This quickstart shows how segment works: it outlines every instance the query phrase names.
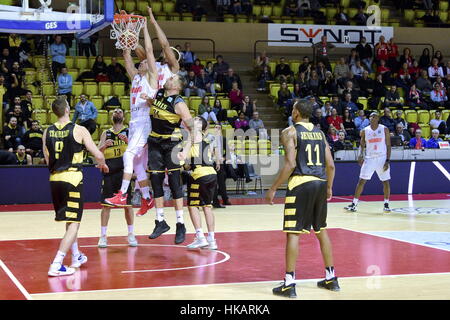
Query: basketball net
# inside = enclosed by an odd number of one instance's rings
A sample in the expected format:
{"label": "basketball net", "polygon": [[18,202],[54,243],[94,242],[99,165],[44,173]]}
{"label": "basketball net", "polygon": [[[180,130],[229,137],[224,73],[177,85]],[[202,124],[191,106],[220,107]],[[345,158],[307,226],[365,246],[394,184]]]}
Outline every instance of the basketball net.
{"label": "basketball net", "polygon": [[114,20],[112,24],[112,28],[115,34],[111,39],[117,39],[116,44],[116,48],[124,50],[127,49],[135,50],[139,44],[139,34],[141,30],[146,22],[146,18],[141,16],[125,14],[127,13],[123,9],[120,13],[115,15]]}

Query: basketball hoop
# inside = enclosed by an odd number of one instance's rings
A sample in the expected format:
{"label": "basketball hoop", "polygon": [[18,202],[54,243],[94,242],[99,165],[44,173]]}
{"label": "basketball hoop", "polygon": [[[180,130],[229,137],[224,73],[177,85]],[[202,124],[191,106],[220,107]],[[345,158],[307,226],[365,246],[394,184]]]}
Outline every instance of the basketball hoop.
{"label": "basketball hoop", "polygon": [[146,18],[138,15],[131,15],[122,10],[120,13],[115,15],[112,25],[114,35],[111,36],[112,39],[117,39],[116,46],[117,49],[128,49],[135,50],[139,43],[139,34],[141,30],[146,22]]}

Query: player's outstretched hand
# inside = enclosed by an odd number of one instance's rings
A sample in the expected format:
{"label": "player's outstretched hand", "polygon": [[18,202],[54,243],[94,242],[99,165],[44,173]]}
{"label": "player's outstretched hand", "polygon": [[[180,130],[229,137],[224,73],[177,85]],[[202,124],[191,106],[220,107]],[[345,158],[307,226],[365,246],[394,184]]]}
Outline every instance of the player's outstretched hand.
{"label": "player's outstretched hand", "polygon": [[95,166],[101,170],[101,172],[105,173],[109,173],[109,167],[105,164],[102,165],[98,164]]}
{"label": "player's outstretched hand", "polygon": [[156,23],[156,19],[154,17],[151,7],[148,7],[148,10],[150,21],[152,24]]}
{"label": "player's outstretched hand", "polygon": [[273,201],[275,194],[275,190],[269,189],[266,193],[266,199],[268,203],[272,205],[274,204]]}

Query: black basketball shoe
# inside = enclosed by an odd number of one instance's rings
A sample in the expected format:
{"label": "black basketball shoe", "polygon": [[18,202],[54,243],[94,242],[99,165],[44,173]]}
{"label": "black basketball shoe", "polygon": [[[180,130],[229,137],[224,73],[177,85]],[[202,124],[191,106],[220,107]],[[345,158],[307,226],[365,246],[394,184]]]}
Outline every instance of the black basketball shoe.
{"label": "black basketball shoe", "polygon": [[277,287],[272,290],[274,295],[286,297],[291,298],[295,298],[297,297],[295,288],[296,284],[294,283],[291,284],[287,286],[286,287],[284,281],[283,284],[281,286]]}
{"label": "black basketball shoe", "polygon": [[357,210],[357,206],[353,203],[352,202],[349,206],[345,207],[346,210],[352,212],[356,212]]}
{"label": "black basketball shoe", "polygon": [[338,282],[337,277],[335,277],[327,281],[326,279],[318,282],[317,285],[320,289],[321,288],[333,291],[340,291],[340,288]]}
{"label": "black basketball shoe", "polygon": [[154,239],[158,237],[169,230],[170,230],[170,228],[167,224],[165,220],[161,221],[155,220],[155,227],[152,233],[149,237],[150,239]]}
{"label": "black basketball shoe", "polygon": [[385,203],[384,205],[384,209],[383,209],[385,213],[390,213],[391,211],[391,210],[388,203]]}
{"label": "black basketball shoe", "polygon": [[175,244],[179,244],[185,241],[185,237],[186,231],[185,225],[182,223],[178,223],[177,222],[176,227]]}

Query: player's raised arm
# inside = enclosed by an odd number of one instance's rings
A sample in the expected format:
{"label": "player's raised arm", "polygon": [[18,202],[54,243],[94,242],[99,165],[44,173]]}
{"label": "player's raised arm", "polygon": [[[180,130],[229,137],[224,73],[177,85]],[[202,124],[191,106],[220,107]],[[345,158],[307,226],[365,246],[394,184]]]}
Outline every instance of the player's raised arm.
{"label": "player's raised arm", "polygon": [[156,60],[153,52],[153,48],[151,38],[149,34],[148,27],[147,23],[145,23],[144,28],[144,32],[145,48],[148,67],[149,83],[151,87],[157,89],[158,87],[158,71],[156,65]]}
{"label": "player's raised arm", "polygon": [[158,24],[156,20],[153,15],[152,10],[151,8],[148,8],[149,15],[150,17],[150,21],[155,28],[158,39],[163,51],[168,64],[172,73],[177,74],[180,69],[180,67],[177,58],[176,58],[174,53],[170,46],[169,42],[165,34]]}
{"label": "player's raised arm", "polygon": [[134,65],[133,60],[131,56],[131,51],[130,49],[127,49],[123,50],[123,56],[125,60],[125,69],[126,69],[129,76],[130,76],[131,80],[135,77],[138,72]]}
{"label": "player's raised arm", "polygon": [[176,114],[178,114],[188,130],[192,133],[194,124],[192,116],[187,105],[184,101],[179,101],[175,106],[175,110]]}
{"label": "player's raised arm", "polygon": [[296,166],[296,131],[294,127],[289,127],[284,129],[281,136],[281,140],[284,147],[285,152],[285,161],[284,166],[271,187],[267,192],[266,197],[269,203],[273,204],[273,200],[276,190],[290,177]]}

